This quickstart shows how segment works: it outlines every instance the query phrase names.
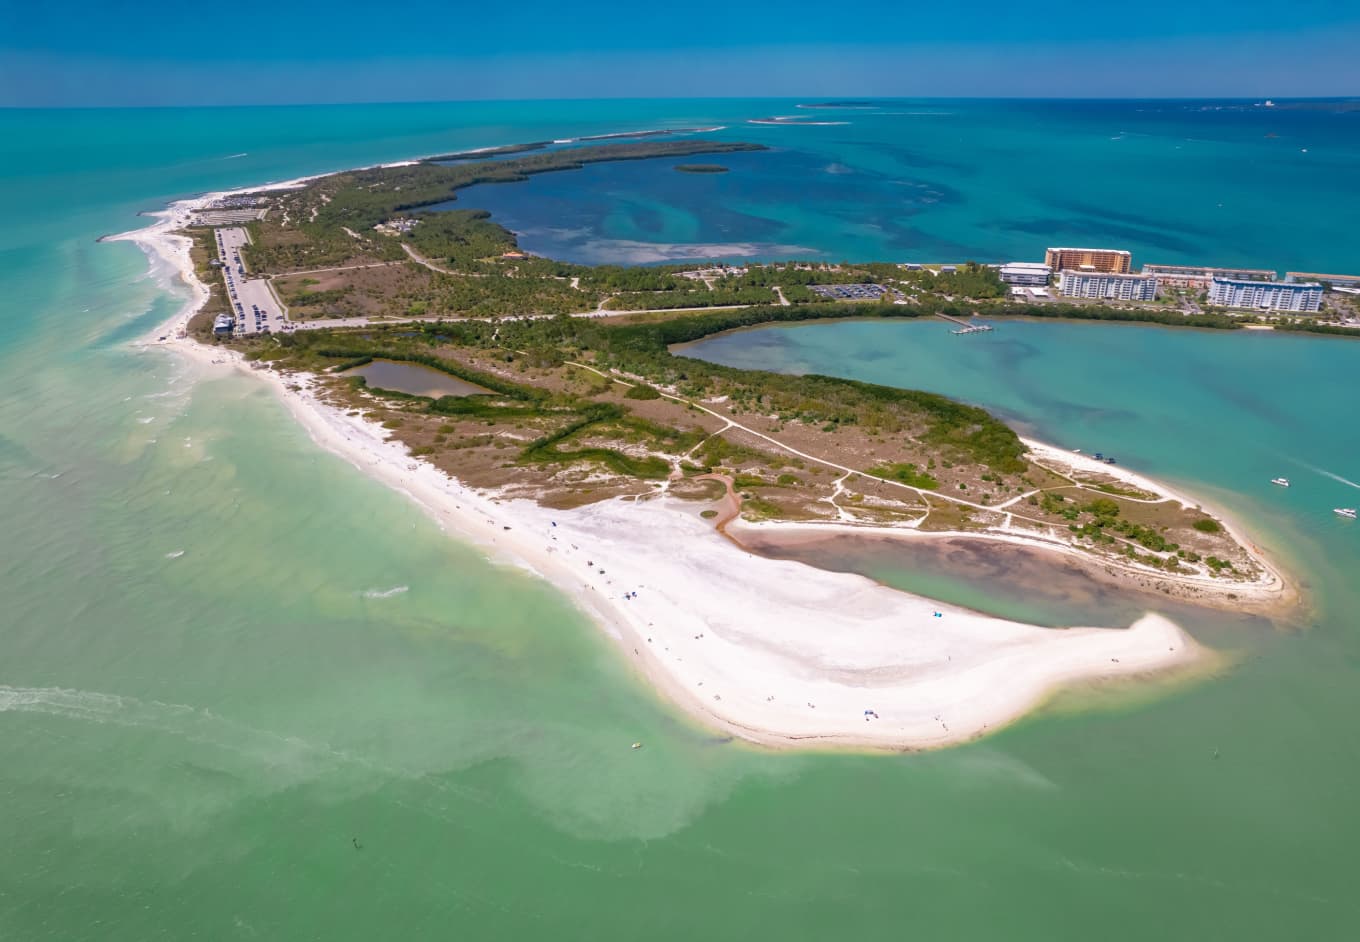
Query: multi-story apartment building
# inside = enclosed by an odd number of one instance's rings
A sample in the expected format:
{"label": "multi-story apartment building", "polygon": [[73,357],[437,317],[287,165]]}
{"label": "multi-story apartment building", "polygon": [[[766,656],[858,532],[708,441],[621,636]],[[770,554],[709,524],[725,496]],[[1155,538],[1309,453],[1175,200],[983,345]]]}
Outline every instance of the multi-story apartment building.
{"label": "multi-story apartment building", "polygon": [[1059,276],[1059,288],[1063,297],[1107,300],[1148,301],[1154,300],[1156,295],[1156,280],[1154,276],[1148,275],[1109,273],[1098,273],[1079,271],[1062,271]]}
{"label": "multi-story apartment building", "polygon": [[1008,284],[1023,286],[1047,286],[1053,269],[1046,265],[1037,263],[1013,262],[1000,266],[999,276],[1002,281]]}
{"label": "multi-story apartment building", "polygon": [[1131,253],[1123,250],[1080,248],[1047,248],[1045,262],[1053,271],[1078,271],[1127,274],[1131,269]]}
{"label": "multi-story apartment building", "polygon": [[1273,281],[1276,275],[1275,271],[1248,269],[1154,264],[1143,264],[1142,274],[1151,274],[1156,278],[1159,289],[1168,288],[1179,288],[1197,290],[1207,290],[1213,278],[1218,277],[1257,281]]}
{"label": "multi-story apartment building", "polygon": [[1209,304],[1226,307],[1313,313],[1320,309],[1323,290],[1322,284],[1315,282],[1260,282],[1251,280],[1214,277],[1209,287],[1208,300]]}

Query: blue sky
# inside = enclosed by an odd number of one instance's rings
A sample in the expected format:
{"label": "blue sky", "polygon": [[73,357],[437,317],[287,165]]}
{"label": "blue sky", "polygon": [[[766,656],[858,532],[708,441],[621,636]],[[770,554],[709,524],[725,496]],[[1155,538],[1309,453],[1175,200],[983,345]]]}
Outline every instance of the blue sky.
{"label": "blue sky", "polygon": [[387,4],[334,0],[169,3],[162,0],[46,3],[0,0],[0,105],[156,105],[577,97],[834,96],[1029,96],[1088,97],[1360,95],[1360,0],[1295,0],[1287,5],[1225,0],[1153,0],[1127,5],[1093,3],[1080,8],[979,0],[964,5],[877,0],[848,4],[792,0],[771,4],[685,0],[663,3],[634,0],[512,0],[500,3],[412,0]]}

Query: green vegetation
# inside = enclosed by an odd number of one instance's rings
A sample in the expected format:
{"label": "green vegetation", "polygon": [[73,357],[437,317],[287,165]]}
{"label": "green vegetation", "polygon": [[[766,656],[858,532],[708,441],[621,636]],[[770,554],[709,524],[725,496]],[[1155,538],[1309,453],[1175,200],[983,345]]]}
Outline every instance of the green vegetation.
{"label": "green vegetation", "polygon": [[[478,151],[447,154],[403,167],[374,168],[327,176],[297,190],[270,196],[272,207],[266,219],[249,225],[253,240],[244,250],[253,269],[268,273],[327,268],[356,268],[355,274],[301,279],[280,289],[285,301],[302,316],[437,316],[576,313],[602,304],[617,310],[655,310],[732,305],[772,306],[779,303],[774,287],[795,307],[816,303],[809,285],[866,282],[889,285],[933,313],[1064,318],[1140,322],[1214,329],[1239,329],[1247,318],[1220,312],[1187,315],[1167,306],[1120,307],[1102,304],[1027,304],[1011,302],[994,268],[967,261],[952,272],[906,269],[889,263],[752,265],[700,281],[676,277],[682,266],[635,268],[579,266],[516,254],[515,238],[482,210],[450,207],[459,190],[478,184],[522,181],[532,174],[578,169],[592,163],[761,150],[763,145],[717,141],[650,139],[560,149],[540,141]],[[1277,323],[1278,329],[1350,336],[1360,331],[1305,320]],[[719,172],[728,169],[719,163],[680,163],[674,168],[684,172]],[[398,218],[415,222],[406,233],[373,228]],[[417,271],[402,246],[415,250],[436,267]],[[375,262],[392,262],[396,268],[359,271]]]}
{"label": "green vegetation", "polygon": [[[329,382],[334,394],[393,430],[412,450],[476,485],[516,494],[550,492],[555,506],[650,492],[638,483],[675,476],[675,492],[688,499],[712,499],[714,489],[691,480],[701,472],[721,470],[743,494],[743,512],[755,518],[844,515],[872,521],[920,514],[924,502],[933,529],[987,525],[988,514],[974,520],[963,501],[990,502],[1060,481],[1006,509],[1018,526],[1047,527],[1064,524],[1092,550],[1168,570],[1200,563],[1216,573],[1252,567],[1215,520],[1114,499],[1150,496],[1114,482],[1076,486],[1027,464],[1017,434],[984,410],[937,395],[830,377],[735,369],[686,357],[683,345],[720,332],[759,325],[850,318],[921,318],[937,314],[1056,317],[1236,329],[1244,319],[1216,312],[1190,317],[1163,307],[1012,303],[994,268],[969,262],[946,274],[883,263],[617,266],[585,266],[526,256],[485,210],[447,207],[461,188],[583,166],[589,162],[754,149],[750,146],[688,141],[617,144],[557,151],[535,143],[483,154],[445,155],[443,162],[343,173],[277,196],[266,219],[251,225],[250,265],[278,273],[274,289],[302,316],[362,315],[372,320],[364,329],[303,331],[240,341],[247,356],[289,370],[334,374],[382,358],[423,365],[489,390],[483,395],[426,398],[368,386],[361,377]],[[811,290],[816,285],[871,283],[890,288],[885,301],[825,302]],[[839,467],[868,468],[852,492],[835,487]],[[211,246],[196,240],[195,263],[204,267]],[[720,165],[681,164],[685,172],[720,172]],[[382,315],[424,318],[414,323],[382,324]],[[618,312],[609,318],[567,316],[597,310]],[[924,498],[885,481],[932,493]]]}
{"label": "green vegetation", "polygon": [[[1000,472],[1024,472],[1024,447],[1013,431],[983,410],[934,394],[817,375],[800,376],[741,370],[672,355],[669,345],[760,320],[798,320],[847,309],[837,305],[808,305],[763,311],[737,310],[676,317],[655,323],[613,325],[591,319],[560,317],[544,320],[504,322],[446,322],[368,329],[362,338],[319,331],[294,334],[295,358],[319,357],[359,366],[365,356],[408,361],[428,366],[520,401],[542,400],[544,393],[438,357],[427,351],[444,343],[480,351],[511,350],[510,359],[528,358],[528,351],[551,350],[560,358],[591,357],[596,365],[647,379],[646,385],[672,387],[687,399],[723,394],[737,404],[758,402],[763,411],[813,427],[859,427],[893,435],[904,435],[928,445],[947,458],[981,464]],[[892,306],[894,316],[920,316],[903,306]],[[631,398],[649,398],[642,391]],[[343,336],[346,346],[334,345]]]}
{"label": "green vegetation", "polygon": [[969,261],[951,273],[941,273],[934,275],[928,287],[932,290],[944,295],[974,299],[986,299],[1005,297],[1007,287],[1001,280],[996,269]]}
{"label": "green vegetation", "polygon": [[885,464],[874,467],[869,470],[869,474],[889,480],[894,480],[912,487],[923,489],[936,489],[939,485],[937,479],[927,473],[918,471],[916,465],[911,463],[902,463],[898,464]]}
{"label": "green vegetation", "polygon": [[1305,321],[1297,321],[1292,323],[1278,326],[1278,330],[1355,338],[1360,337],[1360,329],[1330,324],[1322,324]]}
{"label": "green vegetation", "polygon": [[1243,319],[1221,314],[1186,315],[1177,311],[1152,308],[1135,308],[1129,309],[1097,305],[1080,305],[1059,303],[1027,304],[1004,303],[985,308],[984,313],[990,316],[1008,316],[1149,323],[1193,328],[1235,330],[1243,326]]}
{"label": "green vegetation", "polygon": [[495,157],[546,149],[551,145],[552,141],[542,141],[517,144],[437,155],[426,158],[427,163],[476,160],[484,160]]}
{"label": "green vegetation", "polygon": [[770,464],[770,456],[757,450],[716,435],[708,438],[703,444],[695,456],[702,462],[702,471],[710,472],[722,467],[743,463]]}
{"label": "green vegetation", "polygon": [[507,382],[499,378],[429,354],[382,347],[376,347],[369,352],[336,348],[322,348],[314,351],[317,356],[325,358],[339,358],[344,361],[333,369],[338,372],[371,363],[375,358],[416,363],[512,398],[533,400],[543,398],[540,391]]}
{"label": "green vegetation", "polygon": [[[1122,518],[1120,505],[1114,500],[1107,498],[1097,498],[1080,508],[1082,512],[1090,514],[1092,519],[1083,525],[1069,524],[1072,531],[1097,543],[1112,543],[1116,540],[1112,533],[1155,553],[1176,553],[1179,549],[1178,544],[1170,541],[1157,529]],[[1159,566],[1174,568],[1179,564],[1174,559],[1166,560],[1156,556],[1146,557],[1139,556],[1138,561]]]}
{"label": "green vegetation", "polygon": [[712,307],[731,305],[772,305],[778,300],[769,290],[758,288],[729,287],[717,285],[712,289],[701,286],[671,291],[657,291],[618,295],[610,300],[609,308],[620,310],[665,310],[681,308]]}
{"label": "green vegetation", "polygon": [[[522,181],[533,174],[583,168],[590,163],[759,150],[763,145],[694,140],[615,143],[579,148],[535,152],[500,160],[442,163],[427,161],[404,166],[351,171],[326,177],[301,190],[276,197],[277,211],[251,226],[252,243],[243,249],[252,270],[271,273],[341,264],[357,256],[400,260],[404,256],[396,238],[378,236],[359,241],[345,229],[368,236],[376,225],[399,216],[419,220],[408,237],[424,255],[456,262],[471,261],[514,247],[514,238],[505,230],[475,212],[457,218],[428,208],[453,200],[457,190],[478,184]],[[445,155],[452,160],[461,160],[461,155]]]}
{"label": "green vegetation", "polygon": [[777,308],[765,313],[746,310],[692,315],[644,325],[606,326],[589,320],[564,318],[502,326],[502,334],[551,332],[557,342],[589,351],[625,372],[645,376],[661,385],[674,386],[685,397],[711,395],[719,390],[738,402],[761,400],[762,406],[786,421],[797,420],[809,425],[859,425],[900,433],[913,423],[908,416],[925,424],[919,439],[944,451],[1004,472],[1021,472],[1027,467],[1022,457],[1025,449],[1013,431],[983,410],[939,395],[817,375],[798,376],[736,369],[670,355],[668,346],[748,323],[772,320],[799,320],[846,308],[835,305]]}
{"label": "green vegetation", "polygon": [[623,476],[654,480],[664,478],[670,473],[670,463],[656,456],[635,457],[613,448],[592,446],[570,449],[559,447],[581,439],[588,434],[605,436],[615,440],[647,442],[656,447],[671,449],[690,447],[697,442],[697,433],[680,431],[628,416],[620,406],[604,403],[593,403],[583,407],[574,419],[555,431],[535,440],[521,454],[520,461],[553,464],[589,462],[600,464]]}
{"label": "green vegetation", "polygon": [[678,266],[632,267],[606,265],[584,268],[562,264],[559,270],[562,275],[574,274],[580,277],[582,286],[610,292],[673,291],[691,287],[693,283],[677,276],[675,272],[685,270]]}
{"label": "green vegetation", "polygon": [[[1010,429],[980,409],[930,394],[822,376],[795,376],[733,369],[677,356],[668,349],[669,337],[691,338],[750,316],[743,310],[622,322],[570,317],[496,322],[462,321],[298,333],[285,345],[265,337],[253,342],[248,354],[287,369],[325,372],[363,364],[376,357],[418,363],[492,390],[486,395],[426,398],[366,387],[359,377],[348,388],[379,403],[375,418],[402,436],[416,454],[438,459],[474,454],[489,486],[500,486],[508,473],[533,474],[577,502],[623,493],[620,482],[661,481],[677,467],[685,477],[716,469],[732,476],[748,518],[777,518],[808,513],[836,475],[794,457],[774,443],[767,449],[747,433],[693,424],[702,411],[661,393],[664,388],[751,422],[761,418],[772,432],[796,425],[800,436],[792,446],[843,464],[871,441],[886,447],[866,463],[870,476],[930,492],[932,527],[979,526],[949,494],[988,502],[1027,483],[1023,447]],[[1072,534],[1103,554],[1170,571],[1201,560],[1174,540],[1189,539],[1217,575],[1235,572],[1228,543],[1201,541],[1220,532],[1217,522],[1195,515],[1165,516],[1166,510],[1122,501],[1068,485],[1031,496],[1016,516],[1066,522]],[[871,521],[904,514],[902,491],[861,481],[856,492],[842,496],[840,505]],[[628,388],[575,366],[580,363],[630,381]],[[847,433],[850,451],[834,451]],[[809,313],[783,307],[774,313]]]}
{"label": "green vegetation", "polygon": [[303,290],[291,292],[281,293],[281,299],[290,309],[331,306],[343,301],[352,291],[351,286],[342,288],[320,291],[313,291]]}
{"label": "green vegetation", "polygon": [[1127,486],[1105,482],[1103,483],[1088,483],[1084,486],[1092,489],[1113,495],[1141,499],[1148,499],[1155,496],[1141,490]]}

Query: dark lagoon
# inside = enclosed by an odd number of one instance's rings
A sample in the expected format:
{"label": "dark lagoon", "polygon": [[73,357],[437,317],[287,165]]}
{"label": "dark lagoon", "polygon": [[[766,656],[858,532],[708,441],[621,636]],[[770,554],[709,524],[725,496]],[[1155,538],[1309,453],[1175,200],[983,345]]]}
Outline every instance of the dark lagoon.
{"label": "dark lagoon", "polygon": [[364,377],[369,386],[401,392],[410,395],[438,398],[445,396],[461,396],[490,394],[491,390],[459,379],[441,371],[418,364],[376,359],[370,363],[347,371],[343,375]]}

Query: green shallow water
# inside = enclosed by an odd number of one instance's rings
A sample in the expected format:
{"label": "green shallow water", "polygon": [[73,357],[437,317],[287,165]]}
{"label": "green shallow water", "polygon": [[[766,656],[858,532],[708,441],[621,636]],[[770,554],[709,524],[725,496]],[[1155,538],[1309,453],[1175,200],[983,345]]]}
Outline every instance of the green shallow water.
{"label": "green shallow water", "polygon": [[[440,531],[410,504],[314,446],[261,387],[245,377],[196,382],[185,363],[125,344],[172,314],[178,303],[133,247],[93,242],[174,194],[461,147],[771,113],[770,103],[605,103],[367,108],[170,111],[3,115],[16,147],[0,178],[7,205],[23,211],[0,226],[0,463],[6,537],[0,549],[0,938],[22,940],[489,938],[971,938],[975,939],[1328,938],[1352,934],[1357,748],[1356,530],[1330,518],[1352,489],[1286,458],[1355,480],[1360,448],[1347,413],[1357,346],[1322,340],[1209,335],[1086,325],[1010,324],[981,344],[929,325],[822,325],[711,341],[766,367],[812,369],[939,389],[985,404],[1068,447],[1102,448],[1230,506],[1306,580],[1314,614],[1283,627],[1208,615],[1187,616],[1190,629],[1234,658],[1214,679],[1087,696],[966,748],[913,756],[770,754],[722,741],[678,716],[628,673],[609,640],[530,574],[490,564]],[[1122,620],[1128,601],[996,593],[951,568],[912,568],[870,553],[879,577],[983,607],[1018,606],[1055,625],[1108,607]],[[1286,495],[1261,488],[1278,472],[1297,481]],[[778,129],[790,146],[818,129]]]}

